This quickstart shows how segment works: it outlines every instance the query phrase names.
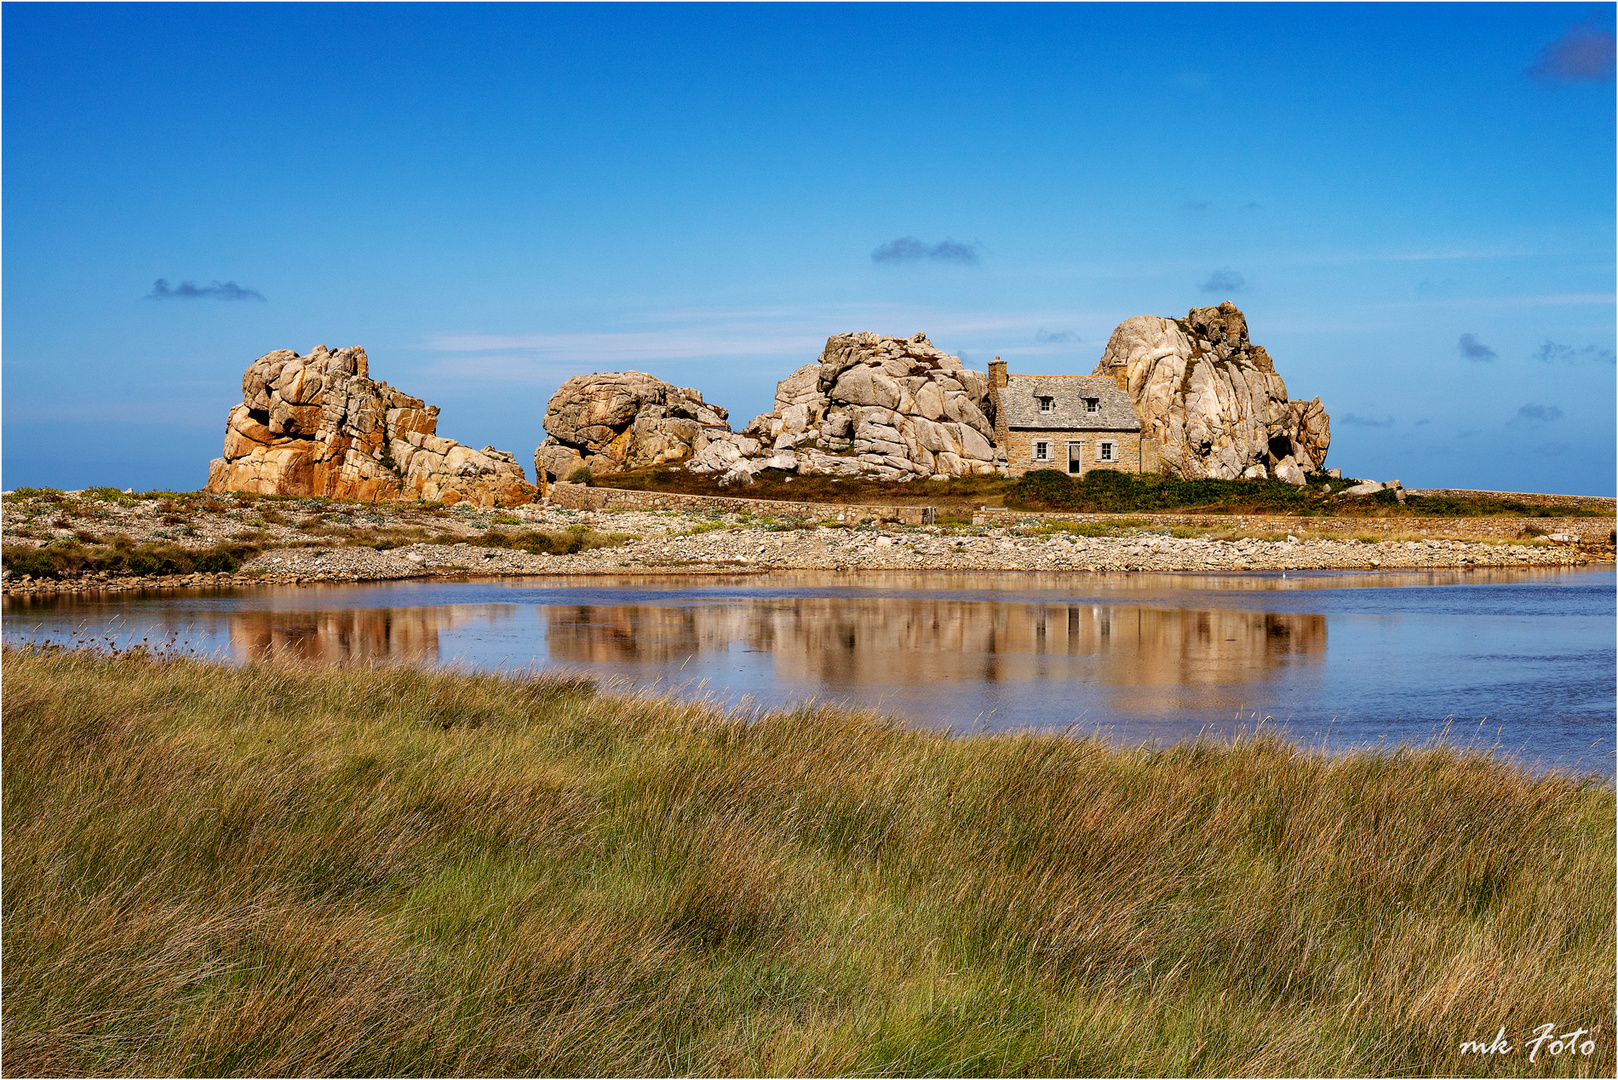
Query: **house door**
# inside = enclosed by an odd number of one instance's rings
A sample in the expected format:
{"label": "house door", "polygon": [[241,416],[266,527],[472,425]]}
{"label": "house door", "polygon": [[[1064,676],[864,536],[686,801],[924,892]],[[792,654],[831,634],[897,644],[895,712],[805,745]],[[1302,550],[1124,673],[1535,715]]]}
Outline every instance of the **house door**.
{"label": "house door", "polygon": [[1067,470],[1070,475],[1082,475],[1082,442],[1068,442],[1068,463]]}

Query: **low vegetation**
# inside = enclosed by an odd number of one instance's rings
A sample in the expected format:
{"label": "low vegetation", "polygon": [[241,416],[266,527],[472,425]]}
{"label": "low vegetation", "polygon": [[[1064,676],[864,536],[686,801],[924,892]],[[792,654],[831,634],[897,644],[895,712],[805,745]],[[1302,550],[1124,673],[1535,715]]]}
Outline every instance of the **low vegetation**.
{"label": "low vegetation", "polygon": [[902,483],[821,476],[798,477],[768,468],[750,485],[721,486],[717,477],[674,468],[639,471],[591,478],[596,485],[638,490],[796,501],[936,506],[942,522],[969,520],[970,513],[983,507],[1023,510],[1098,513],[1181,512],[1315,516],[1559,517],[1611,516],[1598,509],[1541,506],[1501,496],[1407,496],[1403,504],[1391,490],[1364,497],[1339,494],[1356,480],[1329,480],[1322,474],[1301,487],[1274,480],[1183,480],[1157,475],[1138,476],[1110,470],[1093,470],[1080,480],[1058,470],[1035,470],[1018,477],[988,476]]}
{"label": "low vegetation", "polygon": [[[465,544],[562,555],[625,543],[629,534],[599,533],[579,524],[560,531],[527,527],[520,516],[470,507],[449,508],[437,503],[368,504],[317,498],[156,491],[132,494],[105,487],[72,494],[49,489],[26,488],[7,494],[7,538],[0,560],[12,577],[70,578],[93,574],[151,576],[234,571],[259,552],[294,547],[362,546],[382,550],[413,544]],[[132,539],[125,530],[147,534]],[[147,511],[130,513],[143,503]]]}
{"label": "low vegetation", "polygon": [[999,475],[959,478],[948,481],[915,481],[903,483],[870,479],[823,476],[797,476],[778,469],[764,469],[751,484],[721,485],[716,474],[697,474],[678,467],[611,474],[590,478],[594,485],[633,490],[791,501],[877,505],[931,505],[939,508],[941,520],[967,518],[983,505],[1002,505],[1007,480]]}
{"label": "low vegetation", "polygon": [[55,541],[44,547],[6,546],[0,553],[0,561],[8,572],[16,577],[59,578],[98,573],[122,575],[159,576],[200,572],[232,572],[262,548],[253,543],[227,543],[196,549],[165,542],[136,543],[126,537],[117,537],[107,542],[93,536]]}
{"label": "low vegetation", "polygon": [[[1614,1072],[1614,792],[1602,781],[1528,773],[1491,756],[1438,746],[1326,757],[1269,736],[1137,750],[1053,735],[947,737],[823,707],[738,717],[699,702],[605,693],[575,677],[504,678],[398,669],[227,668],[180,657],[44,649],[3,652],[3,1069],[19,1074],[371,1074],[1610,1075]],[[1539,1023],[1590,1029],[1590,1055],[1462,1055],[1459,1044],[1509,1029],[1514,1047]]]}

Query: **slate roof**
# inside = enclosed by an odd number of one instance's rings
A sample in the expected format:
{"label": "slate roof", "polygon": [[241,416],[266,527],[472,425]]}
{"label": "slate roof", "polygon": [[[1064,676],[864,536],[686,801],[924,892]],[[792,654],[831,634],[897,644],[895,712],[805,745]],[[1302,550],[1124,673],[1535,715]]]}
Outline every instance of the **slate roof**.
{"label": "slate roof", "polygon": [[[999,390],[1000,404],[1010,429],[1139,432],[1141,425],[1128,394],[1119,389],[1111,376],[1069,376],[1007,375],[1007,385]],[[1053,408],[1050,412],[1041,411],[1039,399],[1042,395],[1053,398]],[[1098,398],[1099,410],[1093,413],[1086,410],[1085,398]]]}

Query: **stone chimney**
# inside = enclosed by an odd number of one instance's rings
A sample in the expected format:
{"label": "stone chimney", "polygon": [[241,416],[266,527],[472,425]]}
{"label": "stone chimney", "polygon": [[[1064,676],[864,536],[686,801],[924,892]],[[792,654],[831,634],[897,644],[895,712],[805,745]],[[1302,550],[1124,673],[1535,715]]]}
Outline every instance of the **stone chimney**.
{"label": "stone chimney", "polygon": [[1007,364],[997,357],[988,365],[990,402],[993,408],[993,420],[995,432],[996,454],[997,461],[1004,461],[1009,438],[1009,429],[1007,416],[1001,397],[1001,392],[1007,385]]}
{"label": "stone chimney", "polygon": [[1129,391],[1128,369],[1126,364],[1115,364],[1113,367],[1113,373],[1118,389],[1127,394]]}

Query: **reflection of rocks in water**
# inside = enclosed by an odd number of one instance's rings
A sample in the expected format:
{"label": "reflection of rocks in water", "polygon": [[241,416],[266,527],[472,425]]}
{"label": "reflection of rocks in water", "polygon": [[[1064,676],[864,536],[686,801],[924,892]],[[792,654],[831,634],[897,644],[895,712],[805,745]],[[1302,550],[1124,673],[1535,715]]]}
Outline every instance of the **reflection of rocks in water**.
{"label": "reflection of rocks in water", "polygon": [[1241,683],[1263,678],[1265,671],[1291,655],[1324,654],[1327,619],[1319,614],[1271,614],[1232,610],[1193,611],[1090,605],[1009,605],[936,601],[916,603],[817,601],[771,611],[756,647],[773,649],[781,674],[831,683],[911,683],[964,680],[1013,681],[1051,677],[1066,669],[1052,664],[1055,657],[1100,661],[1093,674],[1101,682],[1119,686]]}
{"label": "reflection of rocks in water", "polygon": [[663,663],[683,660],[704,651],[724,651],[733,640],[751,639],[757,614],[745,607],[723,609],[704,607],[631,605],[591,606],[548,606],[539,610],[547,625],[547,652],[553,661],[584,663],[622,662]]}
{"label": "reflection of rocks in water", "polygon": [[315,612],[257,611],[232,614],[229,630],[231,652],[238,660],[289,659],[315,664],[327,664],[372,661],[436,662],[439,658],[439,632],[465,620],[467,616],[437,607],[388,609],[350,609]]}
{"label": "reflection of rocks in water", "polygon": [[1195,611],[1130,608],[1087,607],[1066,609],[1068,652],[1105,653],[1109,661],[1101,676],[1113,685],[1225,684],[1251,681],[1295,656],[1321,660],[1326,650],[1327,618],[1321,614],[1265,613],[1225,609]]}
{"label": "reflection of rocks in water", "polygon": [[814,597],[719,606],[588,606],[545,608],[550,656],[561,661],[667,663],[741,644],[751,651],[771,652],[780,677],[832,686],[1014,681],[1085,676],[1116,687],[1213,686],[1253,682],[1291,658],[1321,659],[1326,648],[1327,620],[1322,614],[1282,614],[1223,609],[1197,611],[1098,605],[1024,605],[926,599],[909,600]]}

